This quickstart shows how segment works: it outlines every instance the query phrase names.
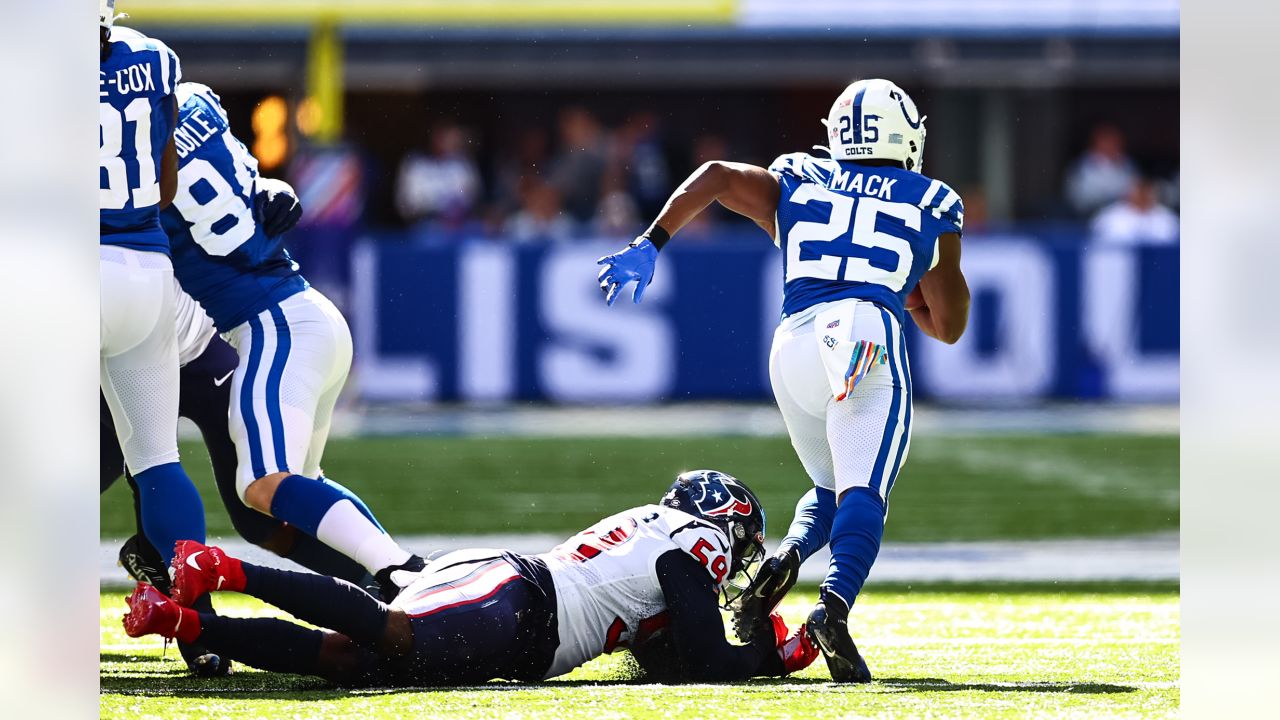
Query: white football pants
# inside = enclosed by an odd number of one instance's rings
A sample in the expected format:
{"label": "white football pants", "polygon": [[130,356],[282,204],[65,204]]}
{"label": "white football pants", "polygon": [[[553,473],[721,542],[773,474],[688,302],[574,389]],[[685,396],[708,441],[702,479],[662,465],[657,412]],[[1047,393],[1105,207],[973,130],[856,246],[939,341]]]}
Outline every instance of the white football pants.
{"label": "white football pants", "polygon": [[290,297],[222,336],[238,351],[240,361],[232,380],[230,428],[238,453],[237,490],[243,501],[245,489],[255,480],[279,471],[316,479],[320,474],[320,464],[332,421],[332,413],[351,366],[353,352],[351,335],[345,320],[336,307],[318,291],[311,288]]}
{"label": "white football pants", "polygon": [[177,430],[179,394],[179,368],[175,331],[174,282],[171,261],[165,254],[100,245],[100,384],[111,414],[128,469],[135,475],[155,466],[178,461]]}
{"label": "white football pants", "polygon": [[[775,333],[770,358],[770,374],[773,391],[799,459],[816,486],[833,491],[838,499],[852,487],[872,487],[886,500],[909,449],[911,421],[911,382],[903,333],[894,315],[873,303],[854,299],[821,305],[821,312],[804,313],[808,318],[785,319]],[[865,340],[886,346],[888,357],[885,365],[875,365],[846,398],[837,402],[822,358],[823,340],[832,335],[846,343]]]}

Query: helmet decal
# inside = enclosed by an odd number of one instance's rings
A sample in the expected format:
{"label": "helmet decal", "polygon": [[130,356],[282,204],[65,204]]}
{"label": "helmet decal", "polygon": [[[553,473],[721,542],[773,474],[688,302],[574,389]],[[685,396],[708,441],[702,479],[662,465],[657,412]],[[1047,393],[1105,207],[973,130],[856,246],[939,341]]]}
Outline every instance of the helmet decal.
{"label": "helmet decal", "polygon": [[919,114],[918,109],[916,112],[916,118],[912,119],[911,115],[906,106],[903,94],[896,89],[889,92],[890,97],[898,101],[899,106],[902,111],[904,118],[913,129],[919,129],[923,119]]}
{"label": "helmet decal", "polygon": [[702,494],[693,501],[704,516],[713,517],[730,516],[735,514],[748,515],[752,512],[753,506],[749,499],[745,500],[736,497],[728,487],[722,483],[718,473],[706,473],[697,480],[697,485]]}

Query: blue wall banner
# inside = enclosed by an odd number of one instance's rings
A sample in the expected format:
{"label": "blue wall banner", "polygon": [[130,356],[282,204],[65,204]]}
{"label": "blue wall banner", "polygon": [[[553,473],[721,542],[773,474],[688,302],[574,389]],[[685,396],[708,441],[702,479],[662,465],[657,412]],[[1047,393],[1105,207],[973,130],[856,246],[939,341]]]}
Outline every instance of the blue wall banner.
{"label": "blue wall banner", "polygon": [[[596,283],[596,259],[621,245],[616,240],[534,248],[482,242],[433,246],[372,239],[362,242],[353,253],[353,290],[348,313],[356,340],[356,381],[363,398],[373,401],[474,401],[537,400],[570,403],[639,403],[686,400],[770,400],[767,358],[781,303],[781,262],[776,249],[752,232],[729,242],[674,244],[663,252],[654,282],[639,305],[631,303],[629,288],[614,307],[606,307]],[[1048,400],[1177,401],[1179,344],[1178,247],[1091,246],[1080,231],[1055,231],[966,236],[963,265],[974,299],[966,337],[952,347],[931,340],[910,326],[908,339],[917,398],[959,403]]]}

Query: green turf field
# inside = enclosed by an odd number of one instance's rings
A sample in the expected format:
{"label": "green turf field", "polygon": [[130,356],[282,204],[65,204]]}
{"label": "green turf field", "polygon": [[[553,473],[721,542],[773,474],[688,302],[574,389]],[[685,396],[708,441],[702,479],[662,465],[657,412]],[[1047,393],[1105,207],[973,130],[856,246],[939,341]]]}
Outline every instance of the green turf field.
{"label": "green turf field", "polygon": [[[1098,592],[1080,588],[967,591],[868,589],[859,600],[850,624],[878,681],[869,686],[833,686],[822,660],[793,679],[755,681],[742,684],[655,688],[627,680],[626,652],[600,658],[564,678],[536,687],[497,682],[480,688],[344,692],[325,687],[321,681],[242,670],[230,678],[213,681],[188,678],[174,648],[162,659],[160,639],[131,640],[121,631],[122,593],[102,594],[102,718],[184,718],[439,717],[503,718],[738,717],[992,717],[1027,718],[1176,717],[1179,703],[1179,608],[1176,588],[1131,586]],[[219,610],[228,615],[267,614],[257,601],[226,595],[218,597]],[[812,592],[794,592],[783,605],[783,613],[792,624],[805,616],[814,599]]]}
{"label": "green turf field", "polygon": [[[359,493],[393,534],[426,533],[575,532],[617,509],[655,501],[678,471],[710,466],[737,475],[758,492],[769,514],[771,536],[784,534],[795,501],[810,485],[786,438],[553,438],[395,437],[331,440],[324,457],[327,474]],[[985,435],[973,437],[919,436],[912,441],[910,459],[893,490],[887,541],[973,540],[1124,535],[1178,529],[1178,440],[1176,436],[1106,435]],[[202,445],[189,443],[183,445],[184,464],[203,489],[211,537],[233,534],[213,486]],[[103,537],[125,537],[133,532],[132,507],[123,481],[103,496],[101,522]]]}

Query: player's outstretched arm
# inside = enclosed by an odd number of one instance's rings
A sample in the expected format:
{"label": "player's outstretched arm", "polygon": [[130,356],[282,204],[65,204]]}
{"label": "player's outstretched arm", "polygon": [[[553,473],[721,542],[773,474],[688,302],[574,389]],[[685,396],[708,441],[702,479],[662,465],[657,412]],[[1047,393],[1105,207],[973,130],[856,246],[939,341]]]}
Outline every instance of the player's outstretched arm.
{"label": "player's outstretched arm", "polygon": [[681,184],[671,196],[653,225],[663,228],[669,235],[674,235],[714,201],[735,212],[754,221],[774,238],[775,232],[775,216],[780,193],[780,188],[776,177],[765,169],[754,165],[724,161],[710,161],[702,165]]}
{"label": "player's outstretched arm", "polygon": [[970,302],[970,293],[960,266],[961,245],[959,235],[955,233],[945,233],[939,236],[939,263],[921,278],[917,291],[909,295],[907,309],[923,333],[948,344],[953,344],[959,340],[967,326]]}
{"label": "player's outstretched arm", "polygon": [[679,662],[681,679],[693,682],[718,682],[743,680],[758,676],[781,676],[804,668],[816,658],[818,651],[813,647],[803,626],[791,635],[779,618],[772,620],[773,633],[759,633],[746,645],[732,645],[726,638],[724,625],[716,601],[718,594],[706,569],[684,551],[674,550],[661,555],[657,563],[657,573],[667,606],[670,622],[668,630]]}
{"label": "player's outstretched arm", "polygon": [[775,216],[780,190],[777,179],[764,168],[748,164],[723,161],[710,161],[702,165],[677,188],[648,230],[620,252],[601,258],[597,263],[604,266],[597,277],[608,304],[612,305],[621,289],[633,280],[637,282],[633,297],[638,304],[652,278],[658,252],[670,238],[714,201],[735,212],[754,221],[773,238],[776,232]]}

